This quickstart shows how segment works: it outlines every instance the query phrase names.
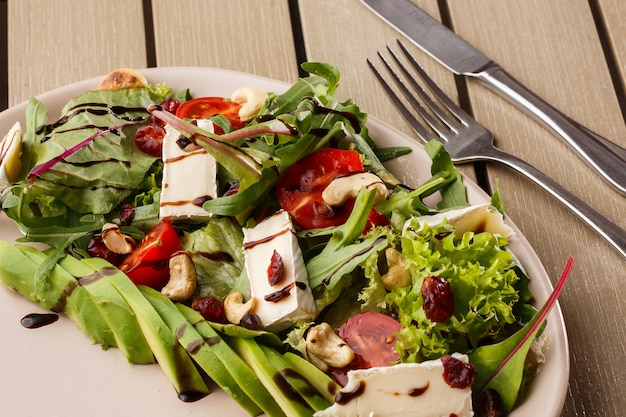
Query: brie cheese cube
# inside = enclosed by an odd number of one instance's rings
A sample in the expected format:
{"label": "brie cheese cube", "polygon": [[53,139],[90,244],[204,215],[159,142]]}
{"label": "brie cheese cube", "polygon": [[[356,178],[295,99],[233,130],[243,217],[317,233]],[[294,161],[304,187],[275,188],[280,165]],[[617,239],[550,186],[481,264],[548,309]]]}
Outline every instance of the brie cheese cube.
{"label": "brie cheese cube", "polygon": [[[315,413],[313,417],[402,417],[410,415],[416,417],[448,417],[453,415],[460,417],[472,417],[471,388],[453,388],[445,382],[442,375],[444,370],[442,361],[438,359],[419,363],[405,363],[392,366],[349,371],[347,384],[337,395],[337,401],[327,409]],[[467,362],[467,355],[453,354],[455,358]]]}
{"label": "brie cheese cube", "polygon": [[[259,223],[254,228],[243,228],[244,239],[243,247],[246,270],[250,285],[250,296],[257,299],[256,309],[252,312],[258,315],[265,329],[272,331],[279,331],[288,327],[296,320],[304,319],[309,320],[314,318],[316,314],[315,304],[309,284],[305,266],[302,255],[289,214],[284,211],[280,211]],[[279,281],[272,286],[269,279],[268,269],[272,263],[275,251],[282,260],[283,272]]]}
{"label": "brie cheese cube", "polygon": [[[166,125],[166,134],[163,141],[163,152],[162,156],[164,163],[159,218],[164,219],[170,219],[185,218],[197,220],[211,216],[211,214],[202,208],[203,202],[217,197],[217,165],[215,159],[202,148],[189,152],[185,151],[176,143],[180,135],[176,129]],[[213,124],[209,119],[198,120],[198,126],[213,133]]]}
{"label": "brie cheese cube", "polygon": [[[503,215],[498,211],[490,207],[489,203],[484,204],[475,205],[459,209],[455,209],[433,215],[427,215],[415,218],[421,225],[426,224],[432,227],[440,225],[446,218],[450,225],[454,227],[456,233],[460,235],[468,231],[477,233],[484,232],[482,231],[501,235],[507,238],[511,238],[515,233],[512,228],[504,223]],[[406,227],[412,219],[409,219],[405,225]]]}

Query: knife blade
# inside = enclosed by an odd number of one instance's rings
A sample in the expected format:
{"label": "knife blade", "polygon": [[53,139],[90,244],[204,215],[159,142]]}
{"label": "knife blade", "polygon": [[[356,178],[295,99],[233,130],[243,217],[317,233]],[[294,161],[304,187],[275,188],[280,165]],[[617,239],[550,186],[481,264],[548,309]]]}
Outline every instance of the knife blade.
{"label": "knife blade", "polygon": [[610,184],[620,192],[626,195],[626,149],[594,132],[550,105],[514,78],[499,65],[414,4],[408,0],[361,0],[368,8],[453,73],[474,78],[498,94],[512,103],[551,130],[574,150]]}

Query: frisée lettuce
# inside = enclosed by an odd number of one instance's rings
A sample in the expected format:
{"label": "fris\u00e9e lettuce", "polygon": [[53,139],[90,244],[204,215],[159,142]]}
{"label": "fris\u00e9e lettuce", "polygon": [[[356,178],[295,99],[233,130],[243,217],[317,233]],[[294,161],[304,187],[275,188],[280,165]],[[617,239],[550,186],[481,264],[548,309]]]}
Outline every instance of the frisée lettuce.
{"label": "fris\u00e9e lettuce", "polygon": [[[485,232],[479,233],[467,232],[458,237],[447,223],[432,228],[427,225],[422,226],[412,218],[401,236],[402,255],[407,259],[413,281],[411,286],[397,289],[386,296],[392,310],[396,311],[403,328],[398,337],[402,361],[413,362],[437,358],[451,352],[468,352],[486,341],[500,339],[507,325],[515,324],[517,319],[514,313],[514,307],[519,300],[518,285],[521,278],[515,272],[516,261],[511,252],[506,249],[507,241],[504,237]],[[421,290],[423,280],[431,275],[445,277],[450,284],[454,295],[455,313],[445,322],[437,323],[428,319],[424,312]]]}

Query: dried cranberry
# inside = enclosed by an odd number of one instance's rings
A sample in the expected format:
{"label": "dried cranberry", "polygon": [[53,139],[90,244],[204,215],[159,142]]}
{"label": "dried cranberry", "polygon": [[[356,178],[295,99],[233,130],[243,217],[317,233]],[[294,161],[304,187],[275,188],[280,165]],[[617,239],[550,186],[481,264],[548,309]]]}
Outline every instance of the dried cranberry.
{"label": "dried cranberry", "polygon": [[121,264],[125,258],[125,255],[118,254],[113,252],[107,248],[101,236],[94,236],[89,240],[86,250],[90,257],[96,257],[104,259],[114,265],[117,266],[121,265]]}
{"label": "dried cranberry", "polygon": [[284,276],[284,261],[281,255],[274,249],[267,271],[269,285],[273,286],[281,282]]}
{"label": "dried cranberry", "polygon": [[161,126],[154,123],[150,123],[139,128],[135,133],[134,140],[138,148],[142,151],[154,157],[160,158],[162,155],[162,146],[165,135],[165,129]]}
{"label": "dried cranberry", "polygon": [[127,226],[131,224],[133,219],[134,219],[135,212],[133,206],[130,204],[123,204],[120,210],[120,216],[119,214],[121,224],[125,226]]}
{"label": "dried cranberry", "polygon": [[[177,100],[169,98],[163,101],[160,105],[161,109],[176,115],[176,111],[181,103]],[[151,119],[151,123],[164,127],[166,123],[160,119],[152,115]]]}
{"label": "dried cranberry", "polygon": [[477,417],[502,417],[504,414],[504,409],[500,395],[494,389],[487,389],[482,391],[474,403],[474,410]]}
{"label": "dried cranberry", "polygon": [[445,278],[438,276],[431,276],[424,279],[421,290],[423,301],[423,307],[427,318],[432,321],[438,323],[444,322],[452,316],[454,312],[454,296],[450,284]]}
{"label": "dried cranberry", "polygon": [[444,368],[443,375],[444,381],[453,388],[457,388],[464,389],[472,386],[476,377],[476,372],[473,364],[462,361],[450,355],[446,355],[441,358]]}
{"label": "dried cranberry", "polygon": [[191,307],[198,312],[208,321],[219,323],[227,323],[226,319],[224,307],[223,303],[219,299],[212,297],[201,297],[203,298],[198,298],[192,301]]}
{"label": "dried cranberry", "polygon": [[252,330],[259,330],[263,328],[262,322],[260,318],[257,314],[253,313],[246,313],[241,319],[239,324],[243,327]]}

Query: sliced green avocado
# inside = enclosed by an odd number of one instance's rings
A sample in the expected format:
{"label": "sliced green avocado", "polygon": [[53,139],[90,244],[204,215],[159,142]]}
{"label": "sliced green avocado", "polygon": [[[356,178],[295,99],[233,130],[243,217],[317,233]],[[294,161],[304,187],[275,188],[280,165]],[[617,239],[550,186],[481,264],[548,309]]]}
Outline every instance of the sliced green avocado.
{"label": "sliced green avocado", "polygon": [[[29,246],[19,244],[15,245],[5,241],[0,241],[0,279],[8,286],[30,301],[39,305],[48,310],[64,314],[70,318],[84,333],[91,337],[93,342],[101,345],[105,349],[116,344],[111,330],[87,292],[80,288],[74,278],[66,273],[61,268],[55,267],[45,279],[36,283],[34,277],[39,266],[47,256],[37,249]],[[88,316],[91,320],[85,320]]]}
{"label": "sliced green avocado", "polygon": [[[279,408],[252,371],[234,351],[217,335],[205,339],[169,298],[154,289],[143,286],[137,286],[142,293],[159,313],[163,319],[174,333],[179,342],[189,353],[195,361],[207,374],[214,381],[251,415],[259,415],[264,411],[271,416],[272,407]],[[267,404],[263,402],[266,398]]]}
{"label": "sliced green avocado", "polygon": [[151,348],[143,334],[137,318],[133,310],[112,284],[98,274],[97,270],[69,255],[59,260],[59,267],[75,278],[80,287],[88,293],[113,332],[117,346],[131,364],[147,364],[154,363],[155,359]]}
{"label": "sliced green avocado", "polygon": [[121,271],[105,260],[98,258],[85,258],[80,261],[95,270],[94,276],[99,276],[101,281],[107,281],[118,291],[134,311],[142,331],[155,356],[158,363],[176,390],[180,399],[184,401],[192,401],[208,394],[209,389],[204,381],[200,372],[187,352],[178,342],[174,334],[158,313],[133,282]]}

